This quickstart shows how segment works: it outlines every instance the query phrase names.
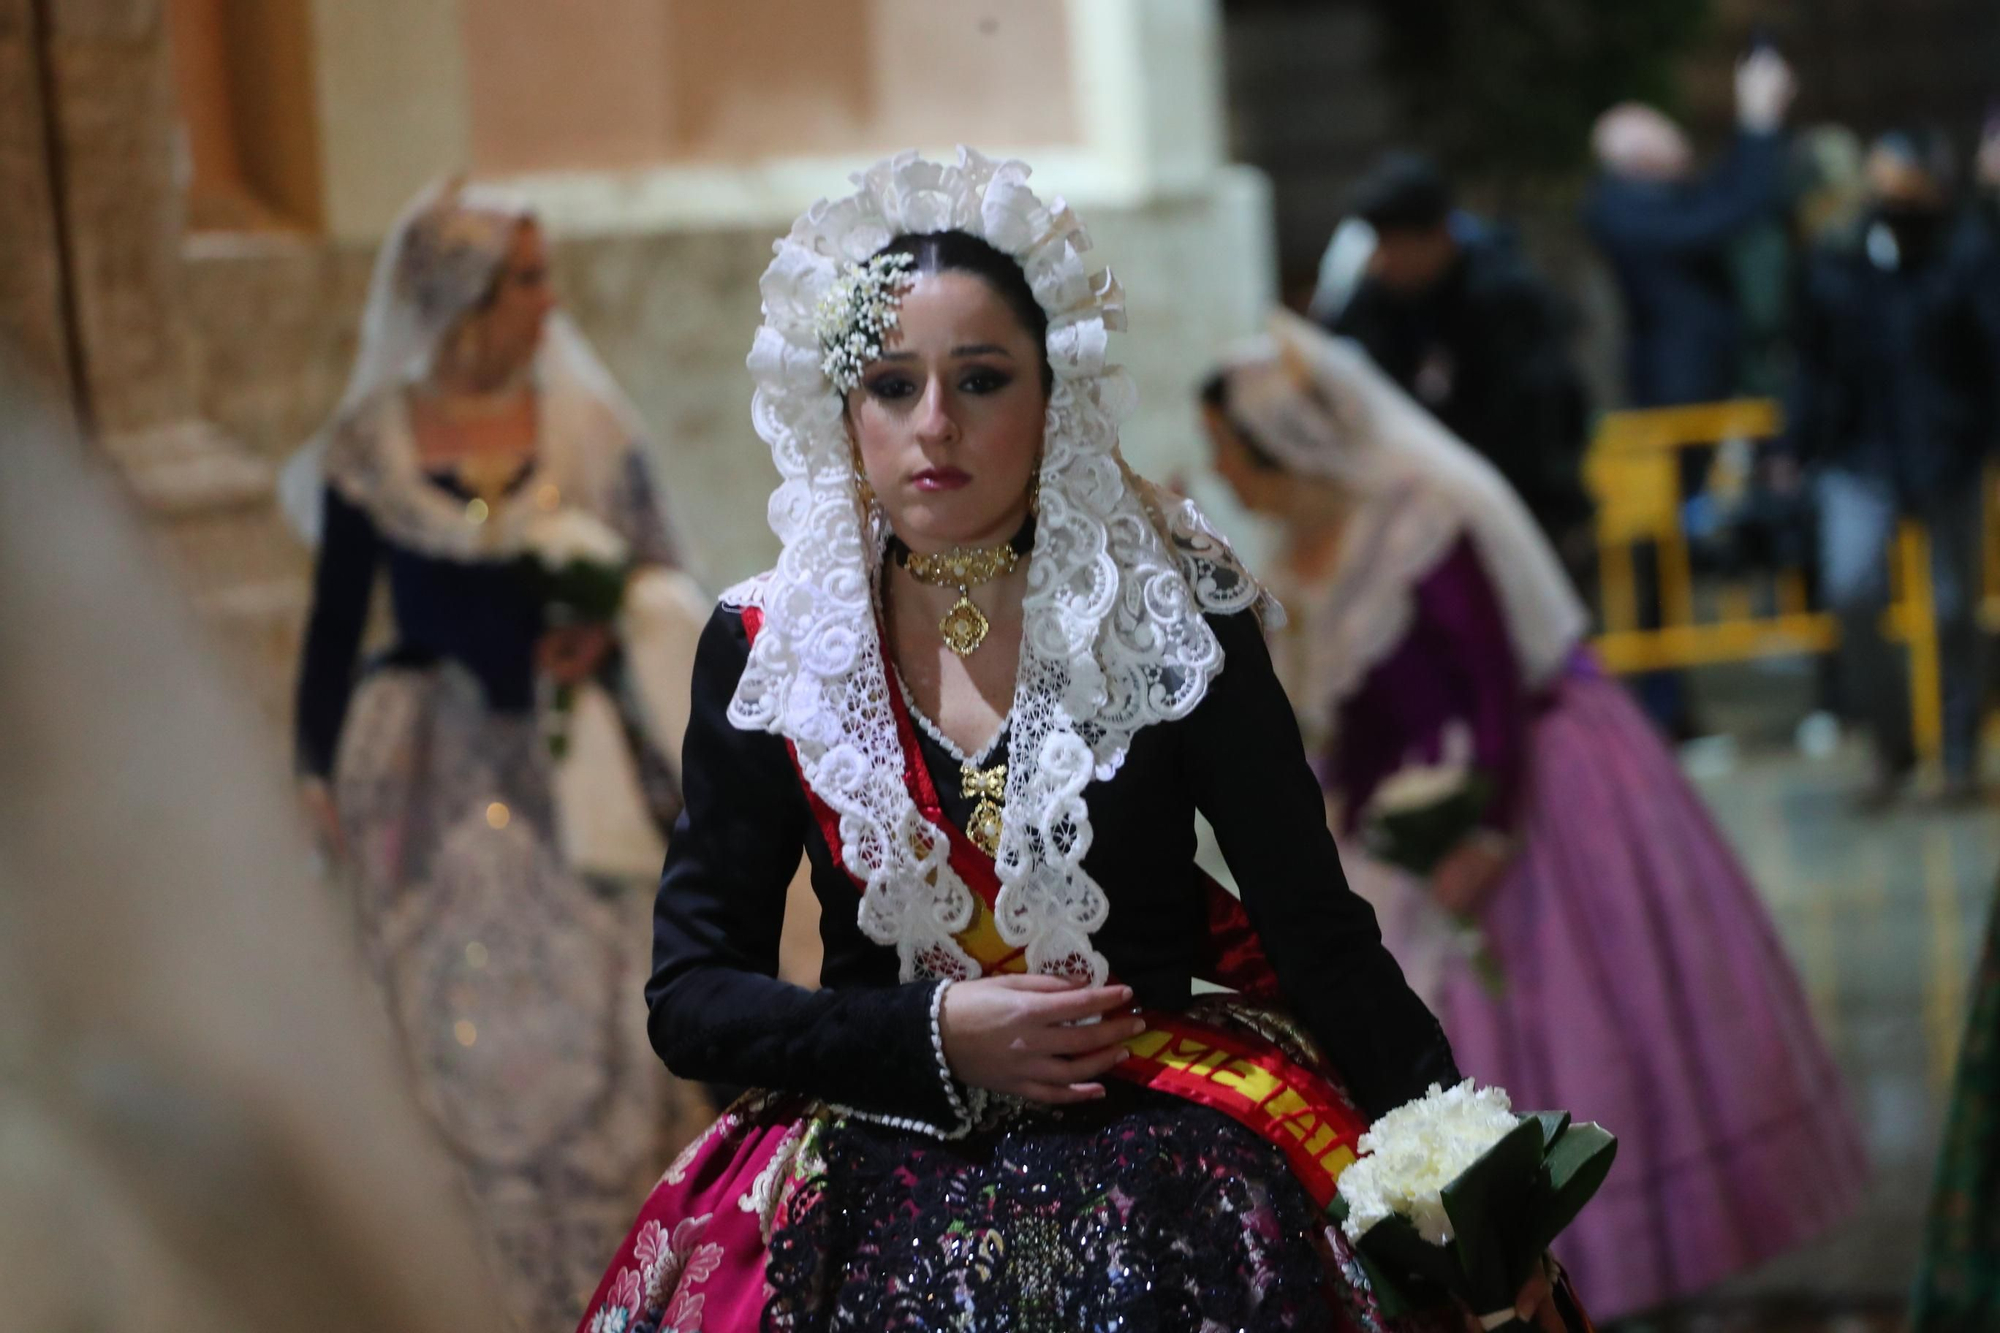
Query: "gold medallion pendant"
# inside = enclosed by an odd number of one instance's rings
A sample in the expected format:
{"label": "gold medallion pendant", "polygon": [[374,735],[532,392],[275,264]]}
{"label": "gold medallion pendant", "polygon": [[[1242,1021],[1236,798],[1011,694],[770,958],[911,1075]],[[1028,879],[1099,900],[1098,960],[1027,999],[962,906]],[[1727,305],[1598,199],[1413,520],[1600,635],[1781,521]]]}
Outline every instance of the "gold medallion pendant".
{"label": "gold medallion pendant", "polygon": [[959,596],[940,621],[938,627],[945,646],[962,658],[979,649],[991,629],[990,620],[970,598],[971,588],[1014,572],[1021,556],[1012,544],[990,548],[956,548],[940,554],[907,553],[901,557],[904,567],[920,581],[935,586],[956,588]]}
{"label": "gold medallion pendant", "polygon": [[997,857],[1001,840],[1007,767],[1005,762],[982,770],[967,762],[961,766],[962,796],[975,802],[966,830],[967,837],[989,857]]}
{"label": "gold medallion pendant", "polygon": [[967,656],[981,645],[990,629],[990,621],[968,597],[962,594],[939,622],[939,631],[947,647],[961,657]]}

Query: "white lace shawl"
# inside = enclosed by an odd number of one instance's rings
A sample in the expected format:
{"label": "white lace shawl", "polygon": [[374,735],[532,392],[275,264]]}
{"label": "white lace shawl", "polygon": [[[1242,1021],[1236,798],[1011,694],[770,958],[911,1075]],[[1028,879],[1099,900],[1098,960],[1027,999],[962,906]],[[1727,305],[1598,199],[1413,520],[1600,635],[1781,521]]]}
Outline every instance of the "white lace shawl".
{"label": "white lace shawl", "polygon": [[1109,912],[1105,892],[1081,866],[1093,838],[1085,788],[1116,773],[1138,729],[1189,714],[1224,660],[1203,612],[1232,612],[1267,603],[1260,588],[1191,503],[1164,495],[1131,473],[1119,454],[1117,429],[1134,396],[1124,372],[1105,363],[1108,328],[1122,326],[1121,290],[1108,272],[1091,276],[1081,259],[1089,240],[1061,199],[1045,204],[1027,187],[1027,165],[989,160],[962,147],[952,165],[901,154],[855,177],[855,194],[814,204],[793,226],[761,281],[764,319],[750,354],[755,428],[770,445],[782,480],[769,501],[769,522],[783,545],[777,567],[724,595],[725,604],[759,607],[765,620],[728,713],[734,726],[777,733],[793,743],[806,783],[838,815],[841,858],[864,885],[858,923],[869,938],[898,950],[902,978],[978,976],[979,967],[952,938],[972,922],[975,901],[907,792],[878,627],[875,587],[886,531],[879,509],[862,516],[837,394],[822,372],[813,310],[843,264],[865,260],[898,234],[961,229],[1017,258],[1050,321],[1046,350],[1056,379],[1047,415],[1040,512],[1024,606],[1024,632],[1009,738],[997,923],[1004,940],[1024,950],[1028,970],[1104,981],[1109,966],[1090,940]]}
{"label": "white lace shawl", "polygon": [[641,561],[676,564],[674,545],[649,490],[642,486],[643,448],[625,414],[569,369],[562,349],[566,330],[554,327],[536,365],[538,424],[528,473],[477,522],[469,518],[467,503],[425,476],[411,426],[404,384],[386,385],[347,412],[314,448],[311,475],[366,511],[385,536],[406,549],[458,561],[504,559],[524,551],[530,523],[558,506],[581,508],[623,534]]}
{"label": "white lace shawl", "polygon": [[1554,679],[1586,632],[1587,615],[1559,561],[1521,502],[1491,465],[1404,394],[1356,345],[1282,312],[1273,316],[1271,337],[1239,353],[1227,370],[1230,412],[1287,471],[1337,480],[1358,502],[1344,525],[1333,572],[1315,588],[1283,588],[1302,621],[1303,663],[1288,684],[1320,743],[1332,740],[1340,706],[1405,637],[1411,625],[1416,587],[1462,537],[1470,537],[1496,590],[1523,681],[1534,689]]}

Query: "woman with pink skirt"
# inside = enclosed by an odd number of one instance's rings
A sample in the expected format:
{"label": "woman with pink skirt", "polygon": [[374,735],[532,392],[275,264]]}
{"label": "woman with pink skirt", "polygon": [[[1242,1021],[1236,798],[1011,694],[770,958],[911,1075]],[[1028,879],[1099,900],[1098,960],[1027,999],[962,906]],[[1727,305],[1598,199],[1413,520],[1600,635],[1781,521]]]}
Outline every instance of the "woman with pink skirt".
{"label": "woman with pink skirt", "polygon": [[1867,1168],[1841,1085],[1769,917],[1733,853],[1646,719],[1582,646],[1587,619],[1556,559],[1513,494],[1485,462],[1397,390],[1353,345],[1281,315],[1270,340],[1246,351],[1208,384],[1204,409],[1218,468],[1247,506],[1284,523],[1292,623],[1273,646],[1321,774],[1350,883],[1375,903],[1389,947],[1442,1021],[1465,1073],[1508,1089],[1518,1107],[1560,1107],[1612,1129],[1622,1144],[1616,1169],[1557,1249],[1601,1320],[1641,1311],[1690,1295],[1812,1238],[1849,1212]]}

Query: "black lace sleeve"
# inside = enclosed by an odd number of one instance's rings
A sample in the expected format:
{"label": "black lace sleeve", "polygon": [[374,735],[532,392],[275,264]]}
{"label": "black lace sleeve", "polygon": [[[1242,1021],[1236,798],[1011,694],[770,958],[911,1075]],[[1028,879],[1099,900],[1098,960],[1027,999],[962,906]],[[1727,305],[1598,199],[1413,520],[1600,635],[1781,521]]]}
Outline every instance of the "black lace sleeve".
{"label": "black lace sleeve", "polygon": [[321,539],[314,570],[312,600],[303,644],[296,697],[296,767],[301,773],[324,778],[332,772],[338,742],[355,685],[357,662],[381,550],[377,529],[366,513],[328,486],[323,488]]}
{"label": "black lace sleeve", "polygon": [[740,613],[722,607],[705,628],[696,656],[684,756],[685,808],[673,833],[655,909],[653,972],[646,990],[652,1043],[673,1072],[687,1079],[798,1092],[883,1117],[899,1117],[940,1128],[952,1128],[957,1117],[933,1045],[932,1009],[937,983],[811,991],[776,979],[785,895],[804,848],[811,815],[784,742],[774,735],[736,729],[725,714],[747,660],[748,643]]}
{"label": "black lace sleeve", "polygon": [[1325,817],[1322,794],[1307,762],[1294,714],[1273,669],[1255,612],[1210,618],[1223,644],[1227,662],[1188,721],[1190,774],[1199,808],[1210,822],[1288,1002],[1322,1046],[1362,1108],[1373,1117],[1423,1094],[1430,1083],[1453,1084],[1459,1076],[1441,1026],[1410,988],[1382,942],[1372,908],[1348,888]]}

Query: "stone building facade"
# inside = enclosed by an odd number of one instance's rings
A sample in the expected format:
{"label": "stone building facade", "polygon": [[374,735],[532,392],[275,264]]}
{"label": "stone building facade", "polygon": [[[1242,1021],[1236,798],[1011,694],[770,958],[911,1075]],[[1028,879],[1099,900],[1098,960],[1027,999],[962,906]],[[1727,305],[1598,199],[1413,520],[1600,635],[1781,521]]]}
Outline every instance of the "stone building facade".
{"label": "stone building facade", "polygon": [[687,0],[193,0],[0,0],[0,327],[37,383],[54,386],[187,574],[188,587],[270,717],[283,717],[309,559],[268,503],[275,470],[337,400],[350,360],[372,252],[402,202],[438,175],[465,171],[520,188],[539,204],[555,238],[559,290],[648,423],[668,507],[711,587],[755,571],[775,549],[763,522],[769,457],[750,428],[744,356],[758,318],[756,284],[773,238],[810,199],[842,190],[847,173],[900,146],[947,154],[957,140],[1036,163],[1038,184],[1071,199],[1130,293],[1131,329],[1121,348],[1144,402],[1126,443],[1143,470],[1196,476],[1200,452],[1189,391],[1217,348],[1254,327],[1272,294],[1268,190],[1260,173],[1224,161],[1219,8],[1210,0],[1041,0],[1003,7],[974,0],[831,0],[825,5]]}

